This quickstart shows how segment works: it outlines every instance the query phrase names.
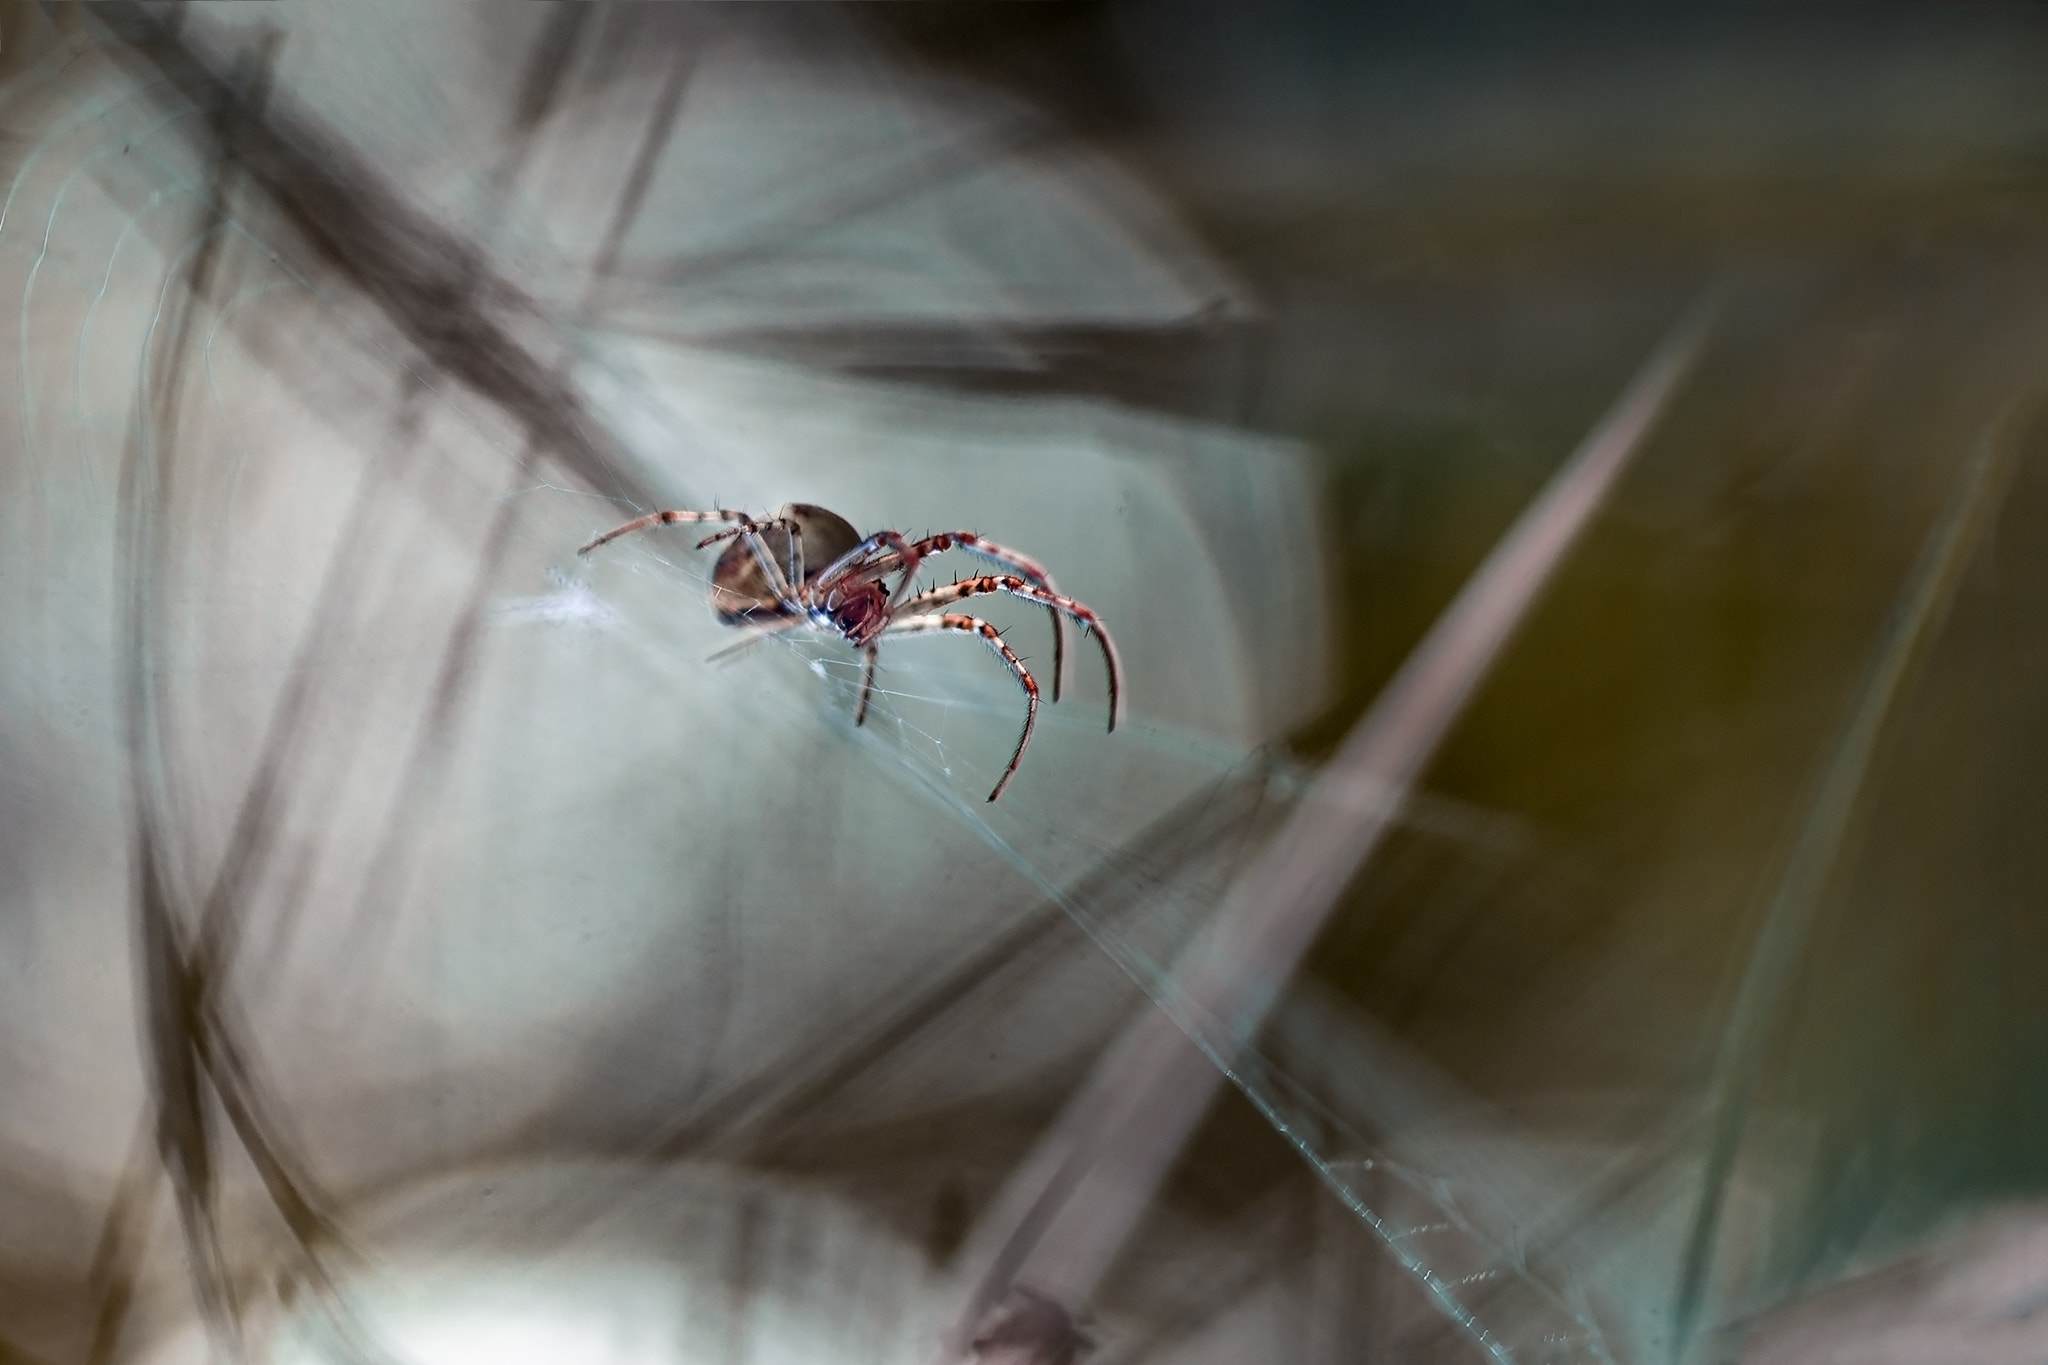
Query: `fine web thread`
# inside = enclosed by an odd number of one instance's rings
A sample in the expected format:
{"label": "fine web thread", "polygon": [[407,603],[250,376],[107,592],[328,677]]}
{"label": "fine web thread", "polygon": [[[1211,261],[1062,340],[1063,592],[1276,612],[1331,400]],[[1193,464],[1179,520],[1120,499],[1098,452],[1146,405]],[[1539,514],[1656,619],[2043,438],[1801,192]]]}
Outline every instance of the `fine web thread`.
{"label": "fine web thread", "polygon": [[[925,682],[897,639],[885,640],[865,724],[851,725],[865,670],[857,650],[805,629],[762,636],[708,665],[722,670],[768,667],[773,653],[792,658],[829,693],[825,705],[882,770],[958,820],[1075,923],[1119,969],[1181,1027],[1423,1289],[1443,1317],[1494,1360],[1529,1365],[1614,1365],[1616,1357],[1583,1289],[1571,1276],[1545,1275],[1540,1250],[1488,1229],[1461,1205],[1458,1184],[1386,1155],[1332,1107],[1259,1050],[1237,1046],[1215,1022],[1200,1017],[1178,993],[1169,966],[1205,923],[1227,876],[1188,885],[1166,872],[1133,910],[1098,904],[1081,890],[1091,871],[1122,850],[1076,817],[1059,818],[1033,797],[1044,785],[1019,779],[993,804],[982,799],[1022,722],[1025,700],[1011,677],[976,641],[961,639],[954,646],[988,668],[986,680],[954,672]],[[1138,745],[1212,783],[1258,780],[1283,801],[1294,787],[1272,761],[1200,736],[1129,717],[1107,736],[1100,669],[1071,661],[1062,702],[1040,706],[1036,735],[1019,769],[1029,775],[1044,740],[1055,734],[1086,742]],[[684,600],[701,601],[710,584],[705,558],[646,543],[631,552],[657,562]],[[796,725],[815,717],[820,703],[795,689],[765,689]],[[1048,698],[1048,641],[1026,657]],[[1005,636],[1022,653],[1041,622],[1035,615]]]}

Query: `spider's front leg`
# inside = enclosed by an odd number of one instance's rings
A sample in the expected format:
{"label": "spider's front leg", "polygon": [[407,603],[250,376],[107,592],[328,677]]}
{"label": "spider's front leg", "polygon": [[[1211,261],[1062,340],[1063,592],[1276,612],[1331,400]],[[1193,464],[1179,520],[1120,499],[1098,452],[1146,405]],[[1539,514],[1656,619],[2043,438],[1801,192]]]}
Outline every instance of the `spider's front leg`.
{"label": "spider's front leg", "polygon": [[1122,669],[1115,645],[1103,621],[1086,605],[1013,576],[983,576],[922,593],[902,603],[899,610],[906,614],[922,612],[963,600],[971,596],[1004,593],[1046,606],[1057,619],[1063,614],[1071,618],[1096,639],[1104,658],[1109,698],[1109,730],[1113,732],[1122,713]]}
{"label": "spider's front leg", "polygon": [[[1056,595],[1058,590],[1048,572],[1030,557],[987,540],[972,532],[954,531],[928,536],[914,543],[911,548],[921,557],[933,556],[955,548],[1005,568],[1034,585]],[[1059,610],[1053,608],[1049,613],[1053,632],[1054,644],[1052,699],[1056,702],[1061,698],[1065,669],[1065,647],[1063,623]]]}
{"label": "spider's front leg", "polygon": [[964,615],[945,614],[937,616],[922,616],[891,622],[885,633],[895,635],[955,632],[979,636],[1003,661],[1017,679],[1027,698],[1027,713],[1022,732],[1009,763],[986,801],[993,802],[998,799],[1017,770],[1034,729],[1040,698],[1038,684],[1021,659],[1009,648],[993,625],[978,618]]}
{"label": "spider's front leg", "polygon": [[[898,532],[886,530],[871,535],[825,567],[817,576],[820,592],[828,595],[832,588],[856,585],[885,577],[900,567],[904,575],[889,599],[892,605],[912,581],[922,558],[916,547]],[[881,549],[888,552],[871,559]]]}

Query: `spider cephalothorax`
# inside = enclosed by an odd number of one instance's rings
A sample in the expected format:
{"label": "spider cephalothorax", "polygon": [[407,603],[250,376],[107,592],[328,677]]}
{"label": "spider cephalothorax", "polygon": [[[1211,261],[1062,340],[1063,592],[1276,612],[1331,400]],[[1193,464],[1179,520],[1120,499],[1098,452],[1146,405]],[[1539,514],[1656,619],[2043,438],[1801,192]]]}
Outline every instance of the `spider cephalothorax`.
{"label": "spider cephalothorax", "polygon": [[[727,522],[728,528],[698,541],[698,549],[729,540],[713,569],[710,602],[722,622],[771,632],[800,628],[838,636],[863,650],[866,669],[854,723],[864,723],[873,687],[878,641],[882,635],[950,631],[978,635],[1009,667],[1027,695],[1027,719],[1012,758],[987,800],[997,800],[1018,767],[1034,727],[1040,697],[1036,680],[992,625],[975,617],[936,610],[972,596],[1004,592],[1047,607],[1054,634],[1053,699],[1058,701],[1064,669],[1063,617],[1071,617],[1096,638],[1105,659],[1110,705],[1109,730],[1114,730],[1121,708],[1121,671],[1113,643],[1099,618],[1084,604],[1058,594],[1049,575],[1032,560],[967,532],[946,532],[912,541],[892,530],[863,537],[843,518],[815,504],[789,504],[765,519],[734,510],[655,512],[600,535],[578,549],[583,555],[616,538],[657,524]],[[1009,570],[1006,574],[981,576],[906,597],[921,561],[956,548]]]}

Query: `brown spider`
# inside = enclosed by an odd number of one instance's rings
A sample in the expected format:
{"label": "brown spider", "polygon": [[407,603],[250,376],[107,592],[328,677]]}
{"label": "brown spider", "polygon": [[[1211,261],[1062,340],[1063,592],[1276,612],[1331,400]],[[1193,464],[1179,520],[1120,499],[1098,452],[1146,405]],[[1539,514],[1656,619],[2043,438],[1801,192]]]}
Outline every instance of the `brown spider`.
{"label": "brown spider", "polygon": [[[996,801],[1017,769],[1033,731],[1039,702],[1039,684],[993,626],[975,617],[932,610],[976,595],[1007,593],[1048,607],[1054,631],[1053,700],[1059,699],[1064,663],[1063,615],[1071,617],[1099,641],[1107,669],[1111,732],[1121,712],[1121,674],[1115,647],[1100,618],[1084,604],[1059,594],[1044,569],[1024,556],[966,532],[948,532],[911,541],[896,531],[881,531],[862,539],[852,525],[825,507],[791,503],[763,520],[735,510],[654,512],[592,539],[577,551],[580,556],[622,536],[659,524],[725,522],[733,525],[698,542],[697,549],[732,540],[714,566],[709,600],[724,624],[760,627],[762,634],[802,628],[836,636],[863,650],[866,668],[854,723],[863,724],[873,688],[879,636],[950,631],[979,635],[1013,672],[1027,696],[1027,717],[1013,756],[987,801]],[[1011,570],[1007,575],[976,577],[904,598],[922,560],[956,548]],[[901,571],[893,591],[885,580]]]}

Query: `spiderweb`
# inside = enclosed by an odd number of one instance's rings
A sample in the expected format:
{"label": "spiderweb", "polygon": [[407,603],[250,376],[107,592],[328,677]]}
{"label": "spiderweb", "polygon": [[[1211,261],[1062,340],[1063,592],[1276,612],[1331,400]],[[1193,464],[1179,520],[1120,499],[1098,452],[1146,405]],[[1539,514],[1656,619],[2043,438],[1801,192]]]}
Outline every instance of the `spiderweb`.
{"label": "spiderweb", "polygon": [[[784,724],[807,724],[823,715],[874,764],[962,824],[1078,924],[1110,959],[1226,1069],[1232,1081],[1420,1284],[1449,1322],[1495,1360],[1561,1364],[1618,1359],[1581,1267],[1564,1263],[1495,1191],[1392,1156],[1370,1137],[1378,1117],[1321,1090],[1260,1049],[1240,1050],[1177,994],[1171,965],[1203,929],[1234,873],[1290,805],[1309,773],[1266,750],[1244,751],[1200,734],[1146,722],[1142,706],[1110,736],[1099,728],[1103,705],[1099,661],[1086,637],[1069,641],[1069,677],[1063,702],[1043,706],[1017,781],[994,803],[983,798],[1006,759],[1025,706],[1007,671],[972,638],[885,639],[866,722],[852,727],[865,669],[856,650],[800,630],[764,635],[707,663],[721,668],[785,666],[815,685],[814,697],[795,689],[775,691]],[[1062,782],[1023,780],[1035,763],[1055,767],[1084,790],[1120,786],[1118,779],[1078,775],[1119,745],[1140,753],[1131,763],[1192,803],[1230,811],[1223,838],[1175,846],[1169,856],[1135,854],[1128,838],[1105,837]],[[1279,1008],[1268,1032],[1324,1050],[1318,1070],[1336,1074],[1347,1066],[1341,1033],[1333,1034],[1311,999],[1291,998]],[[707,553],[690,560],[643,544],[633,551],[674,579],[686,601],[708,595]],[[1407,817],[1452,839],[1486,837],[1469,813],[1423,797]],[[1035,607],[1004,634],[1021,654],[1048,629]],[[1036,658],[1049,695],[1050,642],[1041,639]],[[927,656],[946,649],[957,667],[938,669]],[[948,581],[926,572],[919,588]]]}
{"label": "spiderweb", "polygon": [[[1017,779],[997,804],[983,800],[1014,744],[1025,706],[1014,681],[977,641],[947,636],[887,641],[866,725],[850,725],[863,679],[860,658],[842,644],[791,631],[714,662],[697,651],[705,630],[676,633],[607,586],[630,573],[678,612],[701,612],[710,556],[643,535],[586,566],[565,553],[572,537],[554,539],[552,591],[493,591],[490,620],[509,626],[619,632],[678,670],[719,670],[748,724],[822,728],[996,853],[1034,891],[1059,905],[1135,983],[1219,1057],[1232,1050],[1176,999],[1169,965],[1199,931],[1259,834],[1284,812],[1305,775],[1271,754],[1147,718],[1145,674],[1128,678],[1134,709],[1113,736],[1105,736],[1101,662],[1084,636],[1071,634],[1064,700],[1044,707]],[[242,381],[217,363],[225,328],[257,308],[301,309],[373,354],[389,344],[359,304],[294,274],[270,254],[261,217],[224,213],[210,227],[190,227],[212,190],[211,170],[180,135],[193,114],[165,111],[138,88],[69,48],[17,80],[5,96],[18,115],[30,109],[44,132],[21,156],[0,213],[0,248],[18,263],[15,354],[22,478],[10,525],[33,565],[38,544],[90,535],[90,512],[113,492],[130,414],[93,411],[88,396],[104,369],[123,366],[145,393],[174,321],[175,282],[216,239],[235,240],[245,272],[193,331],[208,393]],[[1630,1354],[1611,1344],[1586,1290],[1585,1268],[1558,1264],[1481,1188],[1391,1157],[1374,1139],[1374,1120],[1267,1054],[1244,1052],[1231,1064],[1233,1081],[1422,1285],[1449,1321],[1497,1361],[1610,1361]],[[510,535],[532,547],[576,524],[601,529],[610,513],[646,510],[616,482],[592,493],[522,460],[498,497],[515,512]],[[1209,805],[1222,813],[1219,836],[1160,855],[1133,853],[1132,835],[1165,807]],[[1051,655],[1042,611],[1015,604],[990,608],[1049,693]],[[259,477],[256,453],[230,442],[227,479]],[[1310,1034],[1290,1001],[1272,1028],[1275,1037]],[[154,279],[138,246],[154,235],[171,244]],[[457,415],[493,437],[489,416]]]}
{"label": "spiderweb", "polygon": [[[1512,1228],[1490,1227],[1483,1191],[1462,1191],[1458,1182],[1393,1159],[1365,1136],[1369,1116],[1348,1116],[1258,1049],[1244,1049],[1178,994],[1170,964],[1195,940],[1251,842],[1169,873],[1154,868],[1152,886],[1128,909],[1110,895],[1075,893],[1088,873],[1119,856],[1039,806],[1025,801],[999,813],[962,792],[945,738],[908,717],[935,703],[927,694],[890,694],[887,731],[869,743],[1075,919],[1112,960],[1229,1072],[1231,1080],[1421,1284],[1450,1321],[1496,1360],[1556,1363],[1614,1360],[1580,1277],[1544,1264],[1544,1248],[1515,1237]],[[1229,756],[1189,739],[1140,725],[1130,737],[1182,762],[1206,766],[1213,782],[1267,782],[1283,810],[1297,778],[1260,755]],[[842,698],[860,685],[844,663],[813,657],[812,667]],[[1290,1032],[1289,1006],[1281,1006],[1273,1031]],[[991,716],[991,707],[963,707],[966,716]],[[1335,1041],[1325,1030],[1316,1032],[1324,1047]]]}

